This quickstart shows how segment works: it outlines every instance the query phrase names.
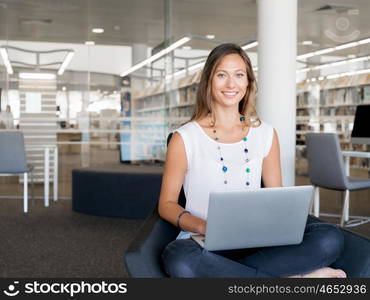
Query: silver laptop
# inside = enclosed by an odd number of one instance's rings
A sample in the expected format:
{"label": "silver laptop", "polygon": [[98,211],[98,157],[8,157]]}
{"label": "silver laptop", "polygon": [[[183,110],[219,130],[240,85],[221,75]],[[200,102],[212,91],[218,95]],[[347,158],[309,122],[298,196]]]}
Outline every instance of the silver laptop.
{"label": "silver laptop", "polygon": [[195,235],[191,237],[204,248],[211,251],[286,245],[298,244],[302,241],[313,192],[313,186],[295,186],[297,187],[265,188],[239,191],[219,192],[210,192],[206,233],[205,237],[201,235]]}

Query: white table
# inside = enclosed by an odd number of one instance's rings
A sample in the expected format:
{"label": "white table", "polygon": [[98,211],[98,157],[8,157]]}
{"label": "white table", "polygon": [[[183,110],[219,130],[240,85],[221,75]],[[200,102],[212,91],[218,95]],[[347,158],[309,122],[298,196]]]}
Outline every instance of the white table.
{"label": "white table", "polygon": [[55,202],[58,198],[58,150],[57,145],[38,146],[32,145],[27,145],[26,148],[28,149],[39,150],[43,150],[44,154],[44,206],[47,207],[49,206],[50,182],[49,178],[50,170],[50,152],[53,151],[53,158],[54,156],[53,165],[53,199]]}
{"label": "white table", "polygon": [[46,207],[49,206],[49,171],[50,166],[49,162],[50,154],[50,150],[54,152],[53,171],[53,200],[56,201],[58,197],[58,149],[56,145],[54,146],[46,146],[44,149],[44,204]]}
{"label": "white table", "polygon": [[370,159],[370,152],[352,151],[342,151],[343,157],[344,155],[346,173],[349,177],[350,173],[350,157],[355,157],[366,158]]}

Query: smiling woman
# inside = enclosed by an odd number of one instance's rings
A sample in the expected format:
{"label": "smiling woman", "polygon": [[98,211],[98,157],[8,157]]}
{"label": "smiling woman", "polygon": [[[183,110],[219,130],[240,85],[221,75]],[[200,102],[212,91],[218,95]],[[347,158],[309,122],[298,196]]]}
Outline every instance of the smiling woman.
{"label": "smiling woman", "polygon": [[[258,119],[254,104],[256,89],[256,82],[249,58],[239,46],[234,44],[223,44],[213,49],[208,57],[200,80],[195,111],[190,121],[175,131],[168,147],[159,203],[159,213],[161,217],[179,227],[181,231],[176,240],[169,243],[163,252],[163,261],[166,272],[172,277],[286,277],[290,276],[325,277],[346,277],[342,270],[327,268],[341,253],[343,246],[343,235],[337,228],[328,224],[307,224],[302,244],[285,246],[236,250],[210,251],[203,248],[194,241],[192,235],[206,235],[209,196],[212,191],[230,191],[260,188],[262,178],[266,187],[282,187],[279,144],[275,130],[268,124]],[[181,186],[183,186],[186,199],[185,211],[178,203]]]}

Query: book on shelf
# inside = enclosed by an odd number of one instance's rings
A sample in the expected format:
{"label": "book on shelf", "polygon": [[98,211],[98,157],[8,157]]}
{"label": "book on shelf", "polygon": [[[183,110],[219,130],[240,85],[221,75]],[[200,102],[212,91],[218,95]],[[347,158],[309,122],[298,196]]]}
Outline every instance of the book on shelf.
{"label": "book on shelf", "polygon": [[370,85],[366,86],[363,86],[363,96],[362,100],[365,101],[369,101],[370,103]]}

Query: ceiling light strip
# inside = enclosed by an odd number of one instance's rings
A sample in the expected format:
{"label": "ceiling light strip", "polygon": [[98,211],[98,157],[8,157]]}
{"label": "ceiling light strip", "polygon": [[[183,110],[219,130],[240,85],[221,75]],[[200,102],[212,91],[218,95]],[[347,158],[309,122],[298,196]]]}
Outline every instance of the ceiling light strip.
{"label": "ceiling light strip", "polygon": [[7,49],[2,47],[1,49],[0,47],[0,53],[1,55],[8,74],[12,74],[14,73],[11,65],[10,62],[8,54]]}
{"label": "ceiling light strip", "polygon": [[329,53],[340,50],[354,47],[365,44],[370,43],[370,38],[367,38],[365,39],[340,45],[335,47],[329,48],[324,49],[308,53],[297,56],[297,59],[302,59],[309,58],[315,56]]}
{"label": "ceiling light strip", "polygon": [[347,76],[351,76],[355,75],[366,74],[370,73],[370,69],[366,69],[354,71],[344,72],[340,73],[336,73],[325,76],[327,77],[322,76],[315,78],[306,79],[306,82],[310,82],[321,81],[325,79],[334,79]]}
{"label": "ceiling light strip", "polygon": [[358,46],[360,44],[357,42],[353,42],[344,44],[334,47],[334,48],[336,51],[339,50],[350,48]]}
{"label": "ceiling light strip", "polygon": [[254,48],[254,47],[258,46],[258,42],[256,41],[245,45],[241,47],[244,51],[248,49]]}
{"label": "ceiling light strip", "polygon": [[[176,72],[171,75],[168,75],[166,78],[167,80],[172,78],[177,77],[181,75],[186,74],[186,72],[194,71],[204,67],[205,62],[203,61],[198,63],[197,63],[188,67],[188,69],[184,69]],[[241,47],[244,51],[248,49],[254,48],[254,47],[258,46],[258,42],[256,41],[253,42],[248,44],[247,44]]]}
{"label": "ceiling light strip", "polygon": [[19,78],[22,79],[26,79],[43,80],[54,80],[56,77],[56,75],[52,73],[34,73],[26,72],[23,72],[19,73]]}
{"label": "ceiling light strip", "polygon": [[297,70],[297,73],[302,73],[314,70],[320,70],[326,68],[333,67],[346,64],[353,63],[357,62],[370,60],[370,56],[364,56],[366,57],[362,57],[345,60],[335,62],[324,64],[309,68],[305,68]]}
{"label": "ceiling light strip", "polygon": [[187,69],[183,69],[174,73],[171,75],[167,76],[167,78],[166,79],[174,77],[177,77],[181,75],[186,74],[186,72],[194,71],[199,69],[203,67],[205,63],[205,61],[204,61],[197,63],[188,67]]}
{"label": "ceiling light strip", "polygon": [[69,51],[64,60],[57,73],[58,75],[62,75],[64,72],[67,66],[68,66],[74,55],[74,52],[73,51]]}
{"label": "ceiling light strip", "polygon": [[169,53],[191,40],[191,38],[189,37],[184,37],[179,40],[175,42],[168,47],[153,55],[147,59],[139,63],[120,73],[120,77],[124,77],[137,70],[138,70],[143,67]]}
{"label": "ceiling light strip", "polygon": [[370,43],[370,38],[366,38],[368,39],[364,39],[357,42],[360,44],[365,44]]}

